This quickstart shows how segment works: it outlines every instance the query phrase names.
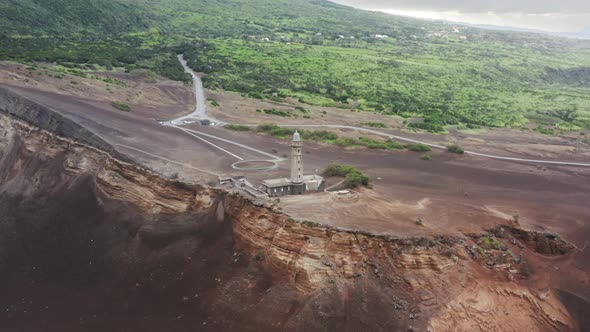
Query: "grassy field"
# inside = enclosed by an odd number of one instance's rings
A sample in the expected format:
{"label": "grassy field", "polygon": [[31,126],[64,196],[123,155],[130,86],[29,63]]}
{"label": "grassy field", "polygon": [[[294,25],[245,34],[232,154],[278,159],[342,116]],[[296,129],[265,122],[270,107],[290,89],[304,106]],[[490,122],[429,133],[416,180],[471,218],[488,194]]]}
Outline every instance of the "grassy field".
{"label": "grassy field", "polygon": [[204,82],[208,88],[240,92],[249,97],[276,100],[293,97],[304,103],[407,117],[407,127],[443,133],[449,126],[476,130],[479,126],[502,127],[519,127],[532,120],[548,133],[553,129],[576,130],[590,127],[590,42],[564,39],[536,34],[488,31],[361,11],[325,1],[207,0],[102,0],[93,2],[66,0],[0,0],[0,58],[22,62],[47,62],[82,71],[123,69],[127,71],[148,70],[175,80],[191,81],[176,60],[176,54],[185,53],[191,67],[208,74]]}

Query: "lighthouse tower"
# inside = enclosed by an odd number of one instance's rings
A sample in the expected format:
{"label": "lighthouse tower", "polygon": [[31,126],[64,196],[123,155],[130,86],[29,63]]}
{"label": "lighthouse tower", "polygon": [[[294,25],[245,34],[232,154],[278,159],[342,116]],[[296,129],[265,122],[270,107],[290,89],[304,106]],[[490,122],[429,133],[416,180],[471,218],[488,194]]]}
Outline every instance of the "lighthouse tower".
{"label": "lighthouse tower", "polygon": [[305,190],[305,184],[303,178],[302,151],[302,144],[300,134],[296,131],[293,136],[291,147],[291,186],[292,184],[291,193],[294,194],[302,194]]}

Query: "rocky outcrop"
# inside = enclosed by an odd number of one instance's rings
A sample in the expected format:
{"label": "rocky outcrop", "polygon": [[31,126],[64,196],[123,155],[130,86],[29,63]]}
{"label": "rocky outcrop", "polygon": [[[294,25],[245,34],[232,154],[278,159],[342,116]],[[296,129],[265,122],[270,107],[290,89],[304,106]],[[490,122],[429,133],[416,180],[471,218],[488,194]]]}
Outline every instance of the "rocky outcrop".
{"label": "rocky outcrop", "polygon": [[[456,257],[444,256],[441,252],[449,250],[449,246],[435,241],[423,241],[423,239],[403,239],[387,238],[352,232],[319,227],[309,227],[295,221],[284,215],[280,215],[264,208],[255,207],[244,200],[231,199],[228,208],[228,215],[232,218],[234,233],[239,244],[264,257],[273,270],[288,274],[297,288],[303,292],[313,292],[329,282],[336,280],[349,280],[370,274],[381,275],[383,270],[425,270],[431,272],[440,273],[457,267]],[[449,244],[452,249],[461,250],[453,244]],[[387,266],[381,266],[385,261]]]}
{"label": "rocky outcrop", "polygon": [[518,288],[513,285],[492,284],[487,287],[481,287],[465,291],[451,302],[447,304],[434,316],[429,325],[431,331],[479,331],[483,332],[488,331],[565,331],[569,329],[569,322],[570,318],[565,308],[559,301],[558,297],[550,291],[544,294],[542,299],[535,296],[528,291]]}
{"label": "rocky outcrop", "polygon": [[557,234],[533,231],[529,231],[514,227],[508,227],[509,232],[516,238],[520,240],[537,252],[546,255],[563,255],[571,252],[576,248],[571,244],[562,239]]}

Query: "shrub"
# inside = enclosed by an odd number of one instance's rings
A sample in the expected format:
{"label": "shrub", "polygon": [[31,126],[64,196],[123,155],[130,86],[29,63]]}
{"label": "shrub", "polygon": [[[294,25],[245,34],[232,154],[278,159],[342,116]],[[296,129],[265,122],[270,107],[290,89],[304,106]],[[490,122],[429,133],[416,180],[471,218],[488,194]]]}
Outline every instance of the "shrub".
{"label": "shrub", "polygon": [[257,132],[263,132],[275,137],[282,138],[292,135],[295,131],[294,129],[279,127],[278,125],[274,124],[262,124],[257,127]]}
{"label": "shrub", "polygon": [[425,130],[431,132],[437,133],[446,131],[445,130],[444,128],[441,124],[428,122],[417,122],[408,124],[408,128],[413,128]]}
{"label": "shrub", "polygon": [[421,157],[422,160],[426,160],[427,161],[432,159],[431,155],[429,154],[423,154]]}
{"label": "shrub", "polygon": [[449,152],[459,154],[464,154],[464,149],[461,147],[457,145],[451,145],[447,147],[448,151]]}
{"label": "shrub", "polygon": [[266,114],[270,115],[274,115],[282,117],[291,117],[292,115],[290,113],[278,110],[273,108],[274,109],[265,109],[262,111]]}
{"label": "shrub", "polygon": [[207,98],[207,99],[211,104],[211,105],[215,107],[219,107],[220,106],[219,102],[212,98]]}
{"label": "shrub", "polygon": [[361,123],[361,125],[362,125],[375,128],[387,128],[387,125],[383,124],[385,123],[377,122],[367,122],[365,123]]}
{"label": "shrub", "polygon": [[406,148],[411,151],[418,152],[427,152],[431,151],[431,148],[427,145],[419,143],[414,143],[412,144],[406,144],[405,147]]}
{"label": "shrub", "polygon": [[254,91],[253,92],[249,92],[248,95],[249,97],[257,99],[262,99],[264,98],[262,94],[258,92]]}
{"label": "shrub", "polygon": [[393,140],[379,141],[367,138],[362,137],[358,139],[359,143],[359,144],[371,149],[397,150],[401,150],[404,146],[401,144]]}
{"label": "shrub", "polygon": [[318,141],[334,141],[338,139],[338,135],[335,133],[328,131],[324,130],[320,130],[318,131],[300,131],[301,137],[304,139]]}
{"label": "shrub", "polygon": [[111,104],[113,107],[119,110],[127,112],[130,112],[131,110],[130,106],[126,104],[114,101]]}
{"label": "shrub", "polygon": [[368,186],[369,184],[369,177],[366,175],[360,172],[353,172],[346,175],[345,179],[345,186],[349,188],[355,188],[361,186]]}
{"label": "shrub", "polygon": [[344,185],[348,188],[355,188],[361,186],[369,186],[370,181],[369,177],[361,172],[356,168],[352,166],[348,165],[336,164],[332,164],[326,168],[323,174],[326,176],[333,176],[344,177],[345,179]]}
{"label": "shrub", "polygon": [[356,139],[348,137],[340,137],[333,143],[336,145],[342,147],[346,147],[355,146],[359,145],[359,143]]}
{"label": "shrub", "polygon": [[310,113],[310,111],[300,106],[296,106],[295,109],[296,110],[301,112],[305,114]]}
{"label": "shrub", "polygon": [[331,176],[344,177],[348,174],[352,172],[360,172],[354,167],[349,165],[339,164],[331,164],[325,169],[323,174],[326,176]]}
{"label": "shrub", "polygon": [[535,131],[545,135],[554,135],[555,133],[553,129],[550,129],[539,126],[538,126],[533,130]]}
{"label": "shrub", "polygon": [[251,129],[249,126],[233,124],[228,124],[223,127],[230,130],[239,131],[250,131]]}

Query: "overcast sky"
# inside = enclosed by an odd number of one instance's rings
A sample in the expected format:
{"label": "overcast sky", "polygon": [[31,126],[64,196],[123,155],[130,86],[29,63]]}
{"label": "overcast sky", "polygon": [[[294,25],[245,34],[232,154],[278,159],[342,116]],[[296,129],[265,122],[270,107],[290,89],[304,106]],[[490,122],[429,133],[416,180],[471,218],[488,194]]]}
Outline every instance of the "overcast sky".
{"label": "overcast sky", "polygon": [[503,25],[552,31],[578,31],[590,26],[590,0],[443,0],[332,0],[335,2],[360,8],[383,11],[389,13],[423,18],[440,19],[479,24]]}

